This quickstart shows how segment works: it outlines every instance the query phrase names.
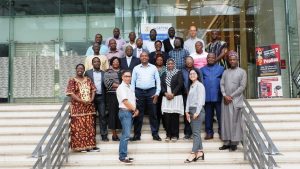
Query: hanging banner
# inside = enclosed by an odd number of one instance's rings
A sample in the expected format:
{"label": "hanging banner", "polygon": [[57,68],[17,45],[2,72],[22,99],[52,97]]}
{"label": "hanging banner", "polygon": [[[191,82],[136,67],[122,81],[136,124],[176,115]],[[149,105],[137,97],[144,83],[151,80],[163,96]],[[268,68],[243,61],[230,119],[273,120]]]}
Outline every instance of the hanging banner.
{"label": "hanging banner", "polygon": [[283,96],[282,87],[282,81],[281,76],[267,76],[263,77],[258,77],[258,90],[259,98],[272,98],[281,97]]}
{"label": "hanging banner", "polygon": [[257,72],[257,76],[261,77],[262,76],[274,76],[281,75],[280,62],[280,46],[277,44],[271,44],[273,45],[258,47],[256,47],[256,58]]}
{"label": "hanging banner", "polygon": [[168,38],[168,29],[173,26],[172,25],[171,23],[142,23],[141,26],[141,31],[142,39],[145,40],[150,40],[149,34],[151,29],[155,29],[157,33],[157,40],[163,40]]}

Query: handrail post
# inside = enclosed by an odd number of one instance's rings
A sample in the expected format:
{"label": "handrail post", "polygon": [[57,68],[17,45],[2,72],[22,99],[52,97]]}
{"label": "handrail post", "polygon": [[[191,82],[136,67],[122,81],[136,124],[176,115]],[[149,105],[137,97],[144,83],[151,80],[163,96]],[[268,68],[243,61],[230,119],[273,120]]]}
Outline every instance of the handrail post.
{"label": "handrail post", "polygon": [[245,126],[246,120],[244,114],[242,114],[242,123],[243,137],[243,147],[244,153],[243,151],[244,159],[245,160],[247,160],[247,155],[248,151],[247,153],[247,148],[248,144],[246,140],[247,139],[247,135],[246,131],[247,133],[246,128],[246,124]]}
{"label": "handrail post", "polygon": [[46,160],[46,169],[51,169],[51,154],[49,150],[47,151]]}
{"label": "handrail post", "polygon": [[38,154],[38,160],[40,161],[37,166],[39,168],[37,169],[42,169],[42,148],[41,146],[38,150],[37,156]]}
{"label": "handrail post", "polygon": [[270,143],[268,143],[268,148],[269,152],[268,157],[268,169],[273,169],[273,164],[271,160],[272,154],[272,147]]}

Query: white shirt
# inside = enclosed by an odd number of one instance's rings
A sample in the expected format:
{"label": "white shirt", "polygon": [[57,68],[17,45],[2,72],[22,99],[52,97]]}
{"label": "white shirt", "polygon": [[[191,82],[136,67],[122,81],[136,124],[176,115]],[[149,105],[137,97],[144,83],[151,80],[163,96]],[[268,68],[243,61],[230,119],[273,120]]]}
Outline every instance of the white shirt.
{"label": "white shirt", "polygon": [[195,43],[198,41],[201,41],[203,44],[203,48],[205,48],[205,45],[203,40],[196,37],[197,38],[192,39],[194,38],[191,38],[187,39],[184,43],[184,49],[188,50],[190,54],[195,53],[196,51],[195,47]]}
{"label": "white shirt", "polygon": [[102,86],[102,76],[100,71],[93,70],[93,73],[94,83],[96,87],[96,94],[102,94],[102,88],[101,90]]}
{"label": "white shirt", "polygon": [[136,57],[139,58],[140,58],[140,56],[143,50],[142,48],[136,48],[137,53]]}
{"label": "white shirt", "polygon": [[132,59],[132,57],[130,57],[126,56],[126,59],[128,67],[129,67]]}
{"label": "white shirt", "polygon": [[[149,40],[150,41],[143,41],[144,45],[143,45],[145,49],[147,49],[149,53],[156,51],[155,46],[155,41],[157,40],[153,41]],[[164,51],[164,46],[162,42],[162,46],[161,51]]]}
{"label": "white shirt", "polygon": [[124,100],[128,100],[130,104],[132,104],[135,109],[136,107],[136,100],[135,93],[129,88],[132,87],[124,82],[122,82],[119,86],[116,91],[117,97],[119,104],[119,108],[128,109],[124,104],[123,102]]}
{"label": "white shirt", "polygon": [[123,46],[122,48],[124,48],[121,50],[125,51],[127,46],[131,46],[133,49],[133,51],[136,47],[136,43],[131,44],[129,41],[128,43],[127,43],[124,45]]}
{"label": "white shirt", "polygon": [[173,49],[175,48],[174,45],[175,37],[173,38],[169,38],[170,44],[172,45]]}

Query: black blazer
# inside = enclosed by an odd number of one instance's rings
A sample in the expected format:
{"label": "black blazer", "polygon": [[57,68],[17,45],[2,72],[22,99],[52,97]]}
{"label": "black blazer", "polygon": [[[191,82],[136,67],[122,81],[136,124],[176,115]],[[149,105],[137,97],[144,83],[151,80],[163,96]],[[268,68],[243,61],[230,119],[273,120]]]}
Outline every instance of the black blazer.
{"label": "black blazer", "polygon": [[[181,95],[182,95],[183,81],[183,76],[181,71],[178,71],[177,74],[172,77],[171,82],[171,90],[174,95],[174,96]],[[165,92],[167,92],[167,86],[165,78],[166,80],[166,72],[162,74],[161,79],[161,93],[164,95]]]}
{"label": "black blazer", "polygon": [[137,58],[132,56],[132,57],[129,67],[128,66],[127,62],[126,57],[121,58],[121,63],[120,68],[123,70],[129,70],[133,71],[133,69],[136,65],[140,64],[140,59]]}
{"label": "black blazer", "polygon": [[[100,70],[101,74],[101,86],[102,84],[101,88],[102,96],[105,97],[105,92],[104,77],[104,72]],[[85,70],[84,76],[89,77],[93,82],[94,84],[93,69],[91,69],[86,71]]]}
{"label": "black blazer", "polygon": [[[164,40],[163,41],[164,48],[166,53],[170,53],[168,52],[174,49],[173,48],[170,42],[169,38],[168,38]],[[184,42],[183,38],[179,37],[174,37],[180,39],[181,43],[181,48],[184,48]]]}

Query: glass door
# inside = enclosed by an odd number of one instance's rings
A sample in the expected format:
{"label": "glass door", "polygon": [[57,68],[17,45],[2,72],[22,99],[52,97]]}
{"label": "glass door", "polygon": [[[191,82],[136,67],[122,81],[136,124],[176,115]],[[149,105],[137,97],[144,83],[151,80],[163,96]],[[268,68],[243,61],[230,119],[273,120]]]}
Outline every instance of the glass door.
{"label": "glass door", "polygon": [[55,62],[55,52],[54,43],[17,43],[15,46],[15,56],[13,59],[13,99],[18,102],[22,102],[22,100],[27,102],[31,100],[35,102],[47,102],[54,100],[55,82],[54,78]]}

